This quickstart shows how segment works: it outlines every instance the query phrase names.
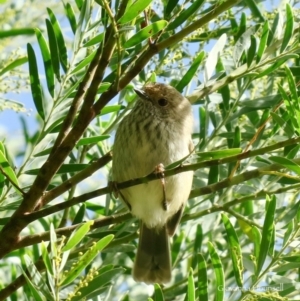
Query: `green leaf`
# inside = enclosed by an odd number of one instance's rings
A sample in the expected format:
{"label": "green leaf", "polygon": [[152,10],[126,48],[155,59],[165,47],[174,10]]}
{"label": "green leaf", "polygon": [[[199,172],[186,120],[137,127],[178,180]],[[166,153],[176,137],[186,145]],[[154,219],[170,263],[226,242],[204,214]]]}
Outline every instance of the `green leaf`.
{"label": "green leaf", "polygon": [[229,247],[229,251],[232,261],[232,266],[234,273],[236,281],[239,287],[243,287],[243,269],[244,271],[243,264],[242,253],[236,232],[228,217],[224,214],[222,214],[222,220],[225,227],[226,233],[226,239]]}
{"label": "green leaf", "polygon": [[[121,105],[113,105],[111,106],[107,106],[102,109],[100,113],[100,116],[102,116],[110,113],[117,112],[125,107]],[[103,88],[107,89],[106,88],[106,87],[103,86]]]}
{"label": "green leaf", "polygon": [[280,54],[281,53],[285,50],[289,43],[289,42],[293,35],[294,23],[294,19],[292,9],[291,7],[287,2],[286,7],[286,23],[284,35],[282,43],[280,50]]}
{"label": "green leaf", "polygon": [[69,4],[71,3],[66,3],[64,6],[66,14],[67,17],[71,26],[71,27],[73,34],[75,34],[77,27],[76,17],[73,9],[71,5]]}
{"label": "green leaf", "polygon": [[198,253],[200,252],[202,244],[203,236],[203,232],[202,227],[199,223],[197,226],[194,243],[193,250],[193,256],[191,266],[194,270],[196,268],[198,260]]}
{"label": "green leaf", "polygon": [[295,227],[295,223],[293,219],[288,225],[286,232],[284,234],[283,244],[281,245],[285,246],[286,246],[286,245],[288,242],[293,232]]}
{"label": "green leaf", "polygon": [[216,183],[219,181],[219,166],[215,165],[216,166],[211,166],[209,169],[209,171],[207,183],[209,185]]}
{"label": "green leaf", "polygon": [[83,37],[87,29],[87,27],[89,23],[91,15],[91,0],[85,0],[80,10],[79,20],[78,21],[73,44],[73,48],[75,49],[79,49],[83,40]]}
{"label": "green leaf", "polygon": [[52,264],[47,248],[44,241],[42,241],[41,245],[41,249],[43,261],[45,265],[47,271],[52,275],[53,275],[53,271]]}
{"label": "green leaf", "polygon": [[32,298],[33,296],[34,300],[39,301],[45,301],[42,294],[40,292],[34,285],[31,281],[29,277],[27,276],[25,271],[23,269],[22,271],[23,275],[26,280],[27,283],[32,294]]}
{"label": "green leaf", "polygon": [[289,125],[284,119],[275,113],[271,112],[270,113],[270,114],[275,122],[276,123],[282,127],[287,135],[287,136],[291,138],[294,134],[294,128]]}
{"label": "green leaf", "polygon": [[207,268],[205,260],[201,253],[197,255],[198,259],[198,300],[204,301],[208,301],[208,285]]}
{"label": "green leaf", "polygon": [[153,0],[136,0],[131,6],[127,7],[125,12],[124,14],[118,21],[119,24],[123,24],[129,22],[135,18],[137,18],[140,14],[142,12],[149,6],[152,1]]}
{"label": "green leaf", "polygon": [[212,243],[208,241],[208,249],[212,263],[216,279],[216,285],[215,287],[217,288],[216,293],[214,300],[217,301],[223,301],[224,299],[225,285],[224,273],[222,263]]}
{"label": "green leaf", "polygon": [[83,222],[86,211],[86,203],[83,203],[80,207],[76,214],[74,219],[72,223],[73,225],[78,224]]}
{"label": "green leaf", "polygon": [[93,59],[96,54],[97,50],[95,50],[86,57],[80,62],[76,65],[76,66],[72,71],[71,73],[74,74],[76,73],[88,65]]}
{"label": "green leaf", "polygon": [[238,31],[235,37],[235,41],[237,42],[245,31],[246,31],[247,25],[247,17],[245,13],[246,12],[242,12],[241,16],[240,25],[238,27]]}
{"label": "green leaf", "polygon": [[258,276],[262,268],[265,261],[270,248],[273,244],[272,240],[274,228],[274,221],[276,205],[276,199],[275,195],[273,195],[269,203],[267,210],[263,227],[262,236],[262,242],[260,250],[259,257],[257,262],[257,266],[256,275]]}
{"label": "green leaf", "polygon": [[167,31],[173,30],[182,24],[196,12],[204,2],[204,0],[197,0],[193,2],[192,3],[189,7],[182,10],[178,17],[176,17],[174,21],[169,24],[167,28]]}
{"label": "green leaf", "polygon": [[298,57],[298,55],[296,54],[288,54],[283,56],[270,66],[261,72],[256,76],[256,78],[260,78],[269,74],[275,71],[276,70],[283,64],[288,60],[293,59],[297,59]]}
{"label": "green leaf", "polygon": [[287,66],[285,66],[285,70],[289,86],[289,90],[292,101],[295,109],[298,111],[300,110],[299,100],[296,83],[292,73],[289,67]]}
{"label": "green leaf", "polygon": [[[24,254],[24,256],[22,256],[22,259],[25,263],[27,269],[26,270],[26,277],[28,274],[30,281],[29,285],[32,285],[31,291],[34,292],[35,295],[38,299],[33,299],[35,300],[39,300],[38,295],[39,296],[42,296],[42,301],[49,300],[53,300],[53,297],[49,289],[45,279],[38,270],[37,268],[31,259],[27,254]],[[38,292],[38,294],[35,293]]]}
{"label": "green leaf", "polygon": [[188,291],[187,293],[188,297],[188,301],[195,301],[195,287],[193,275],[193,270],[194,269],[190,268],[188,278]]}
{"label": "green leaf", "polygon": [[48,36],[49,46],[51,55],[51,59],[53,70],[55,74],[58,81],[60,81],[60,69],[59,52],[56,38],[55,34],[54,29],[51,22],[47,19],[46,18],[46,23]]}
{"label": "green leaf", "polygon": [[39,29],[35,29],[35,30],[39,45],[42,55],[45,71],[46,75],[46,79],[48,90],[51,96],[54,97],[54,90],[55,86],[54,77],[54,72],[52,64],[50,52],[46,41],[44,37]]}
{"label": "green leaf", "polygon": [[255,0],[245,0],[245,4],[249,7],[254,17],[259,19],[260,22],[264,22],[265,20],[264,16],[263,16],[261,8],[257,7],[259,6],[257,5]]}
{"label": "green leaf", "polygon": [[54,30],[59,50],[60,60],[62,67],[65,72],[67,71],[68,63],[67,49],[66,46],[62,32],[62,31],[58,22],[54,14],[50,8],[47,8],[48,14]]}
{"label": "green leaf", "polygon": [[85,145],[94,144],[107,139],[111,136],[109,135],[102,135],[100,136],[96,136],[85,138],[80,139],[76,145],[78,146]]}
{"label": "green leaf", "polygon": [[205,54],[204,50],[203,52],[202,50],[196,57],[192,63],[190,67],[186,73],[184,74],[182,78],[176,86],[176,89],[180,92],[182,92],[185,87],[190,83],[197,71],[199,66],[202,62],[204,58]]}
{"label": "green leaf", "polygon": [[237,155],[241,153],[243,149],[239,148],[232,148],[230,149],[218,150],[214,151],[202,152],[197,152],[197,156],[201,158],[201,162],[203,160],[211,160],[223,158]]}
{"label": "green leaf", "polygon": [[199,109],[199,126],[200,128],[199,133],[199,137],[201,142],[199,146],[199,149],[200,151],[205,144],[206,142],[207,131],[208,123],[208,116],[204,107],[205,106],[200,106]]}
{"label": "green leaf", "polygon": [[256,49],[257,45],[255,36],[253,35],[251,35],[250,40],[251,40],[250,42],[250,46],[247,53],[247,64],[248,68],[250,67],[254,58],[256,53]]}
{"label": "green leaf", "polygon": [[42,120],[45,120],[45,115],[43,105],[43,98],[42,89],[39,78],[37,63],[36,57],[33,49],[31,45],[27,43],[27,50],[29,67],[30,79],[31,90],[36,109]]}
{"label": "green leaf", "polygon": [[215,70],[220,54],[222,53],[227,41],[227,37],[226,34],[223,34],[218,40],[209,53],[205,64],[204,69],[205,75],[204,73],[205,82],[207,82],[212,76]]}
{"label": "green leaf", "polygon": [[73,265],[69,271],[65,273],[63,278],[60,284],[60,286],[64,286],[70,283],[77,277],[80,275],[84,268],[86,268],[89,264],[95,257],[98,253],[100,251],[103,249],[111,242],[114,237],[113,235],[108,235],[91,246],[87,252],[80,257],[77,263]]}
{"label": "green leaf", "polygon": [[259,27],[259,25],[255,25],[246,30],[240,37],[236,43],[233,52],[233,59],[236,65],[239,65],[240,60],[243,55],[243,53],[249,49],[251,44],[251,36],[255,35]]}
{"label": "green leaf", "polygon": [[178,0],[173,0],[171,1],[167,1],[167,3],[165,9],[165,16],[169,16],[178,3],[180,1]]}
{"label": "green leaf", "polygon": [[140,43],[146,39],[149,38],[157,33],[163,29],[167,26],[168,22],[164,20],[160,20],[160,21],[155,22],[150,25],[147,26],[139,31],[128,40],[127,40],[123,46],[125,48],[129,48],[134,46]]}
{"label": "green leaf", "polygon": [[269,32],[268,38],[267,41],[267,46],[268,46],[273,42],[275,33],[277,29],[278,23],[279,25],[279,21],[280,17],[278,12],[275,16],[275,18],[273,20],[272,26],[270,31]]}
{"label": "green leaf", "polygon": [[2,69],[0,69],[0,76],[1,76],[7,72],[14,69],[19,66],[20,66],[26,63],[27,61],[28,63],[28,58],[26,57],[21,57],[14,60],[14,61],[10,63]]}
{"label": "green leaf", "polygon": [[64,247],[62,248],[62,252],[64,252],[70,250],[76,246],[86,235],[90,230],[90,228],[94,223],[94,221],[93,220],[89,220],[79,227],[78,229],[74,230]]}
{"label": "green leaf", "polygon": [[266,20],[263,26],[262,33],[258,48],[256,59],[256,63],[259,63],[261,60],[267,45],[267,41],[269,34],[269,24]]}
{"label": "green leaf", "polygon": [[99,289],[100,290],[101,290],[115,278],[122,273],[124,273],[125,269],[119,267],[115,267],[111,266],[109,270],[104,265],[98,272],[98,276],[94,277],[93,280],[88,283],[88,286],[84,286],[79,290],[79,294],[73,297],[72,296],[72,301],[81,301],[85,299],[87,300],[91,300],[96,297],[100,295]]}
{"label": "green leaf", "polygon": [[[57,174],[74,173],[78,172],[82,170],[88,166],[90,165],[88,164],[63,164],[59,170],[58,170]],[[27,171],[26,170],[25,174],[32,175],[38,175],[40,171],[40,169],[32,169]]]}
{"label": "green leaf", "polygon": [[6,30],[0,31],[0,39],[11,37],[17,36],[20,35],[34,35],[35,33],[34,29],[32,28],[18,28],[20,29],[16,29]]}
{"label": "green leaf", "polygon": [[154,286],[154,300],[157,301],[163,301],[165,300],[163,294],[163,293],[159,284],[155,283]]}
{"label": "green leaf", "polygon": [[299,175],[300,175],[300,166],[296,163],[289,159],[283,157],[277,156],[273,156],[269,157],[270,160],[283,166],[289,170],[293,171],[294,172]]}
{"label": "green leaf", "polygon": [[90,40],[82,46],[85,47],[87,47],[92,46],[101,42],[102,42],[102,41],[104,37],[104,33],[101,33],[97,35]]}
{"label": "green leaf", "polygon": [[[19,187],[19,185],[18,180],[14,171],[11,167],[4,153],[0,150],[0,164],[3,170],[9,178],[15,185]],[[17,189],[16,191],[20,194],[20,193]],[[2,147],[2,143],[0,141],[0,143]],[[2,174],[1,172],[0,170],[0,174]],[[4,174],[3,176],[5,177]]]}

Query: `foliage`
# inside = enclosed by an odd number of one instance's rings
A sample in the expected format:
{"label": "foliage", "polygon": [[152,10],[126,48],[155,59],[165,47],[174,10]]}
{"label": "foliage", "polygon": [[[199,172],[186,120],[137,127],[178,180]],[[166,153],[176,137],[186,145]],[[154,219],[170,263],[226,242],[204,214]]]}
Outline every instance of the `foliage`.
{"label": "foliage", "polygon": [[[273,10],[269,2],[228,0],[222,1],[135,1],[78,0],[69,2],[64,1],[41,11],[42,18],[25,26],[16,23],[0,31],[1,42],[15,36],[30,34],[25,55],[13,55],[0,66],[0,81],[16,80],[14,71],[27,74],[40,127],[31,135],[24,123],[23,130],[26,151],[19,153],[18,159],[12,155],[11,146],[3,138],[0,144],[0,210],[1,238],[0,255],[2,263],[0,300],[103,300],[244,300],[299,300],[299,230],[300,220],[298,195],[300,168],[299,149],[300,135],[300,107],[298,85],[300,75],[298,9],[299,3],[286,1]],[[172,242],[173,280],[169,285],[148,287],[134,283],[130,274],[136,245],[138,223],[114,196],[112,186],[108,184],[114,130],[121,119],[131,109],[136,97],[132,88],[150,81],[168,82],[186,95],[193,105],[195,118],[194,142],[195,154],[166,168],[165,177],[188,170],[195,170],[194,183],[181,225]],[[158,175],[153,173],[142,178],[117,184],[120,189],[155,179]],[[35,12],[37,3],[31,2]],[[8,89],[0,89],[4,96]],[[5,9],[10,5],[2,1]]]}

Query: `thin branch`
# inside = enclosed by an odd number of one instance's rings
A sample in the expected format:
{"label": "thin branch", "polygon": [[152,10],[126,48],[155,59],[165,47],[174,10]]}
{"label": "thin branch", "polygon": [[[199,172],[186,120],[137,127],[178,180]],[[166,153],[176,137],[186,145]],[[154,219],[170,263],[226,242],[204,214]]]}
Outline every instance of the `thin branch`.
{"label": "thin branch", "polygon": [[[125,213],[127,214],[122,214],[114,215],[107,217],[96,219],[95,219],[93,224],[90,229],[95,229],[113,224],[120,223],[127,221],[132,218],[132,217],[131,213]],[[17,249],[39,243],[42,241],[49,241],[50,239],[50,231],[49,231],[38,234],[30,235],[20,238],[19,242],[15,245],[15,249]],[[84,223],[82,223],[74,225],[57,229],[55,231],[57,235],[63,235],[67,237],[71,235],[71,233],[80,225]]]}
{"label": "thin branch", "polygon": [[113,153],[109,152],[103,156],[83,170],[79,172],[60,185],[47,192],[42,198],[43,206],[45,205],[57,197],[73,187],[82,181],[90,176],[95,172],[108,163],[112,158],[112,154]]}
{"label": "thin branch", "polygon": [[[289,139],[261,149],[251,151],[222,159],[211,160],[193,164],[180,165],[174,168],[165,170],[163,175],[166,177],[172,176],[181,172],[192,171],[222,164],[235,162],[238,160],[246,159],[257,155],[266,153],[285,146],[294,144],[298,141],[300,141],[300,137],[297,138]],[[239,184],[247,180],[264,175],[270,171],[275,171],[285,168],[281,165],[277,164],[272,164],[266,167],[245,172],[237,176],[231,178],[227,178],[220,182],[195,189],[191,192],[189,198],[193,198],[199,196],[209,194],[228,187]],[[98,197],[105,194],[112,193],[113,190],[111,185],[91,192],[80,195],[71,199],[41,210],[33,212],[23,217],[25,223],[29,223],[41,218],[86,201],[93,198]],[[150,174],[140,178],[130,180],[116,184],[119,190],[143,183],[147,183],[151,181],[156,180],[163,176],[162,173],[153,172]],[[294,162],[299,163],[300,159],[295,159]]]}
{"label": "thin branch", "polygon": [[198,20],[194,22],[177,33],[157,44],[157,47],[160,51],[173,45],[181,41],[187,36],[193,32],[197,30],[207,24],[212,20],[216,18],[221,14],[229,9],[233,6],[240,2],[242,0],[229,0],[229,1],[222,2],[224,1],[219,1],[220,5],[217,5],[210,11],[205,15]]}

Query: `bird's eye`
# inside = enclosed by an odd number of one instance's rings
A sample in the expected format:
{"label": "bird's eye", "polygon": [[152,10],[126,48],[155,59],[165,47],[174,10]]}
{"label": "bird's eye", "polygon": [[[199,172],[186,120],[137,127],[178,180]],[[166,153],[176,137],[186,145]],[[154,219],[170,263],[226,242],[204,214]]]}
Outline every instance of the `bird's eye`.
{"label": "bird's eye", "polygon": [[168,104],[168,100],[164,99],[166,98],[162,98],[158,100],[158,104],[163,107],[167,105]]}

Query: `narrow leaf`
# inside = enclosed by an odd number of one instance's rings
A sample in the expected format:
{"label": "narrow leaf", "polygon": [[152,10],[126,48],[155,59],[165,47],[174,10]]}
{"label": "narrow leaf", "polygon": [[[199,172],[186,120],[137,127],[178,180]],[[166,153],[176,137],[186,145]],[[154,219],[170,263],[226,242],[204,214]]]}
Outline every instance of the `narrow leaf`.
{"label": "narrow leaf", "polygon": [[262,33],[258,48],[256,59],[256,63],[259,63],[261,60],[267,45],[267,41],[269,34],[269,25],[268,21],[266,21],[263,26]]}
{"label": "narrow leaf", "polygon": [[73,225],[78,224],[82,222],[83,222],[86,211],[86,205],[87,207],[86,203],[83,203],[80,207],[76,214],[76,215],[72,223]]}
{"label": "narrow leaf", "polygon": [[268,158],[274,162],[279,164],[292,171],[299,175],[300,175],[300,166],[296,163],[289,159],[283,157],[277,156],[272,156]]}
{"label": "narrow leaf", "polygon": [[280,51],[281,54],[286,48],[288,46],[289,42],[293,35],[294,23],[294,19],[292,9],[288,2],[286,5],[286,23],[284,35]]}
{"label": "narrow leaf", "polygon": [[45,265],[47,271],[52,275],[53,275],[53,271],[52,264],[47,248],[44,241],[42,241],[41,248],[42,255],[43,261]]}
{"label": "narrow leaf", "polygon": [[208,301],[208,283],[207,270],[207,266],[204,258],[201,253],[197,255],[198,259],[198,300],[204,301]]}
{"label": "narrow leaf", "polygon": [[173,0],[171,1],[167,1],[167,4],[165,8],[165,16],[169,16],[178,3],[180,1],[178,0]]}
{"label": "narrow leaf", "polygon": [[42,55],[45,71],[46,75],[46,79],[48,90],[51,96],[54,97],[54,89],[55,85],[54,78],[54,72],[51,60],[50,52],[46,41],[44,37],[39,29],[35,29],[35,30],[39,45]]}
{"label": "narrow leaf", "polygon": [[94,221],[92,220],[86,222],[77,229],[75,230],[74,231],[63,248],[62,249],[63,252],[70,250],[76,246],[85,236],[90,230],[90,228],[94,223]]}
{"label": "narrow leaf", "polygon": [[31,45],[27,43],[27,50],[29,67],[30,79],[31,90],[36,109],[42,120],[45,120],[45,115],[43,105],[43,98],[42,89],[39,78],[37,63],[36,57],[33,49]]}
{"label": "narrow leaf", "polygon": [[59,50],[60,57],[60,61],[63,69],[66,73],[67,70],[68,62],[67,50],[66,46],[62,32],[61,28],[54,14],[50,8],[47,8],[48,14],[54,30],[58,46]]}
{"label": "narrow leaf", "polygon": [[60,69],[59,52],[56,38],[55,34],[54,29],[51,22],[47,19],[46,18],[46,23],[48,36],[49,46],[50,47],[51,59],[53,70],[55,74],[58,81],[60,81]]}
{"label": "narrow leaf", "polygon": [[229,251],[232,261],[232,266],[234,273],[236,281],[239,287],[243,287],[243,267],[242,254],[240,246],[236,232],[228,217],[224,214],[222,214],[222,220],[225,227],[226,233],[226,239],[229,247]]}
{"label": "narrow leaf", "polygon": [[223,158],[231,156],[234,156],[241,153],[243,149],[239,148],[233,148],[229,149],[219,150],[203,152],[198,152],[197,155],[198,156],[202,159],[200,160],[211,160],[216,159]]}
{"label": "narrow leaf", "polygon": [[205,75],[204,73],[205,81],[206,83],[212,76],[217,64],[218,58],[219,60],[220,53],[222,53],[227,41],[227,37],[226,34],[223,34],[218,40],[209,53],[205,64],[204,69]]}
{"label": "narrow leaf", "polygon": [[26,280],[27,283],[32,294],[32,298],[33,297],[35,301],[44,301],[43,295],[39,292],[39,291],[34,285],[31,281],[29,277],[27,276],[25,271],[22,270],[23,275]]}
{"label": "narrow leaf", "polygon": [[269,203],[267,210],[263,227],[262,236],[262,242],[261,246],[258,260],[257,265],[256,275],[258,276],[262,268],[265,261],[271,245],[274,243],[270,240],[272,240],[274,228],[274,221],[276,205],[276,199],[274,195],[273,195]]}
{"label": "narrow leaf", "polygon": [[168,22],[164,20],[160,20],[160,21],[155,22],[150,25],[147,26],[138,32],[134,35],[128,40],[124,43],[123,47],[125,48],[129,48],[134,46],[140,43],[146,39],[154,35],[163,29],[167,26]]}
{"label": "narrow leaf", "polygon": [[283,64],[288,60],[293,59],[299,58],[297,54],[288,54],[275,61],[272,65],[261,72],[256,76],[256,78],[260,78],[269,74],[275,71]]}
{"label": "narrow leaf", "polygon": [[100,135],[102,136],[97,136],[85,138],[80,139],[76,145],[78,146],[85,145],[94,144],[107,139],[111,136],[109,135]]}
{"label": "narrow leaf", "polygon": [[71,27],[73,34],[75,34],[77,27],[76,17],[73,9],[71,5],[69,4],[71,3],[66,3],[66,5],[64,5],[65,10],[66,14],[67,17],[71,26]]}
{"label": "narrow leaf", "polygon": [[87,47],[92,46],[101,42],[102,42],[102,41],[104,37],[104,33],[101,33],[97,35],[90,40],[82,46],[85,47]]}
{"label": "narrow leaf", "polygon": [[0,69],[0,76],[1,76],[7,72],[9,72],[11,70],[15,69],[15,68],[24,64],[28,61],[28,58],[26,57],[21,57],[19,58],[18,58],[12,62],[10,63],[2,69]]}
{"label": "narrow leaf", "polygon": [[99,295],[98,290],[103,288],[108,284],[115,278],[119,275],[125,272],[125,269],[111,266],[110,269],[106,269],[107,265],[98,270],[98,276],[95,276],[88,284],[88,286],[82,286],[79,291],[79,294],[76,294],[76,296],[72,297],[72,301],[81,301],[85,299],[87,300],[91,300],[94,294],[94,297],[100,295],[100,293]]}
{"label": "narrow leaf", "polygon": [[[196,12],[204,2],[204,0],[196,0],[187,8],[182,10],[178,17],[176,17],[174,21],[172,23],[171,22],[167,28],[167,31],[172,30],[173,30],[182,24]],[[171,2],[173,1],[168,1]]]}
{"label": "narrow leaf", "polygon": [[64,286],[70,283],[77,277],[80,275],[84,268],[89,265],[89,264],[95,257],[98,253],[100,251],[103,249],[110,243],[114,236],[112,235],[108,235],[90,247],[88,251],[80,257],[77,263],[71,267],[71,268],[68,272],[64,274],[64,277],[61,282],[60,285]]}
{"label": "narrow leaf", "polygon": [[202,62],[204,58],[205,54],[204,50],[203,52],[202,50],[196,57],[192,63],[190,67],[186,73],[184,74],[182,78],[176,86],[176,89],[180,92],[182,92],[185,87],[190,83],[198,69],[199,66]]}
{"label": "narrow leaf", "polygon": [[216,252],[215,248],[211,242],[208,242],[208,249],[212,263],[216,279],[216,287],[218,288],[216,291],[215,297],[214,301],[223,301],[224,299],[225,285],[225,281],[223,268],[222,263],[219,256]]}
{"label": "narrow leaf", "polygon": [[124,14],[118,21],[119,24],[123,24],[129,22],[135,18],[137,18],[140,14],[142,12],[149,6],[152,1],[153,0],[138,0],[131,5],[132,6],[127,7],[127,8]]}
{"label": "narrow leaf", "polygon": [[250,40],[250,46],[247,53],[247,66],[250,67],[252,62],[254,58],[256,53],[256,49],[257,45],[255,36],[253,35],[251,35]]}
{"label": "narrow leaf", "polygon": [[[80,164],[63,164],[57,172],[57,174],[73,173],[78,172],[82,170],[88,166],[88,164],[83,164],[84,163]],[[39,174],[40,170],[41,169],[33,169],[26,171],[25,174],[31,175],[35,175]]]}
{"label": "narrow leaf", "polygon": [[[12,182],[17,186],[19,186],[18,180],[15,173],[13,169],[10,165],[4,153],[0,150],[0,164],[3,170]],[[2,144],[1,141],[0,143]],[[0,173],[1,175],[1,170]],[[19,192],[18,189],[17,191]]]}
{"label": "narrow leaf", "polygon": [[165,300],[163,294],[162,290],[159,284],[155,283],[154,286],[154,300],[157,301],[163,301]]}
{"label": "narrow leaf", "polygon": [[295,109],[299,111],[300,109],[297,88],[294,77],[289,67],[287,66],[285,66],[285,70],[289,86],[289,90]]}
{"label": "narrow leaf", "polygon": [[193,271],[191,267],[189,272],[188,279],[188,294],[187,292],[188,297],[188,301],[195,301],[195,286],[194,282]]}
{"label": "narrow leaf", "polygon": [[77,65],[72,71],[72,74],[75,74],[76,73],[88,65],[93,59],[96,53],[96,50],[95,50],[86,57],[80,62]]}

